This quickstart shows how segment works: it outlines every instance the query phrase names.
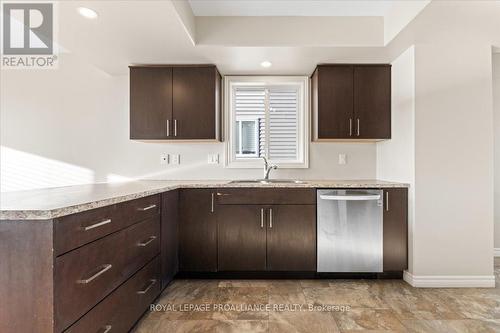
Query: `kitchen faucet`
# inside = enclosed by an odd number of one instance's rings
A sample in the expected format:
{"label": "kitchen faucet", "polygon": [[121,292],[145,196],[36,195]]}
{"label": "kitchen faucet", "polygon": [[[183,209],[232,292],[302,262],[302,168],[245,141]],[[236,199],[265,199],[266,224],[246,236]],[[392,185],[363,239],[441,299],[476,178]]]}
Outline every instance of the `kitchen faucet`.
{"label": "kitchen faucet", "polygon": [[270,171],[274,169],[274,170],[278,168],[276,165],[270,165],[268,159],[264,156],[262,156],[262,158],[264,161],[264,179],[266,180],[270,179],[269,178]]}

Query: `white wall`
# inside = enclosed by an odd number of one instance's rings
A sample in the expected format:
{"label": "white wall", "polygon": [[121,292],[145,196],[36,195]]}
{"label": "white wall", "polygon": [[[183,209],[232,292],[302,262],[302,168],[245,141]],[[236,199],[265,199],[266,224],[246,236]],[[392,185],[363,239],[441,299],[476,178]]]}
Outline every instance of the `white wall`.
{"label": "white wall", "polygon": [[416,167],[416,190],[414,245],[416,249],[414,259],[414,273],[421,275],[477,275],[484,276],[491,275],[493,270],[493,127],[491,72],[491,45],[459,45],[427,44],[416,46]]}
{"label": "white wall", "polygon": [[494,244],[495,248],[500,248],[500,53],[495,53],[492,58],[493,74],[493,93],[494,115],[494,152],[495,156],[494,167],[495,168],[494,175],[494,192],[495,210],[494,217],[495,221],[494,234],[495,232]]}
{"label": "white wall", "polygon": [[491,46],[500,43],[500,1],[432,1],[388,46],[387,50],[394,60],[411,45],[415,45],[415,189],[412,270],[405,278],[416,286],[494,286],[493,263],[493,125]]}
{"label": "white wall", "polygon": [[410,184],[409,192],[408,219],[409,233],[408,237],[409,245],[409,270],[413,272],[413,240],[414,218],[415,164],[415,61],[415,48],[412,46],[392,62],[392,135],[390,140],[377,143],[377,179],[403,182]]}
{"label": "white wall", "polygon": [[[219,165],[208,165],[207,160],[208,153],[219,153],[223,162],[224,144],[220,143],[178,144],[129,141],[128,76],[110,76],[89,65],[73,55],[65,54],[60,57],[60,68],[56,70],[3,70],[0,80],[1,112],[1,190],[13,190],[96,182],[134,178],[175,179],[228,179],[261,177],[262,169],[249,170],[227,169]],[[375,144],[315,143],[310,145],[310,169],[284,169],[273,172],[273,177],[312,179],[366,179],[375,177],[376,152]],[[181,165],[160,166],[159,160],[161,152],[181,154]],[[338,153],[348,154],[348,165],[337,165]]]}

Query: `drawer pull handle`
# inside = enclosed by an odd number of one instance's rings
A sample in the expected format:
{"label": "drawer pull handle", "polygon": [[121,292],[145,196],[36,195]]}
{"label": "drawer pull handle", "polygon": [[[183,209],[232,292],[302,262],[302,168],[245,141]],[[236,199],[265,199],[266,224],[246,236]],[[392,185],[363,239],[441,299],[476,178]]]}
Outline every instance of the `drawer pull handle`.
{"label": "drawer pull handle", "polygon": [[146,246],[152,242],[156,239],[156,236],[151,236],[147,241],[138,243],[137,246],[141,247],[145,247]]}
{"label": "drawer pull handle", "polygon": [[151,279],[150,281],[151,283],[143,290],[137,291],[137,294],[145,294],[156,284],[157,280],[155,279]]}
{"label": "drawer pull handle", "polygon": [[91,282],[104,273],[112,268],[112,265],[110,264],[106,264],[99,267],[103,267],[96,273],[90,277],[86,279],[77,280],[77,283],[83,284],[87,284]]}
{"label": "drawer pull handle", "polygon": [[84,227],[83,226],[84,231],[87,231],[92,229],[97,228],[104,225],[111,223],[113,221],[110,219],[106,219],[104,220],[91,225]]}
{"label": "drawer pull handle", "polygon": [[156,204],[153,204],[146,207],[140,208],[138,209],[141,211],[146,211],[151,209],[156,208]]}
{"label": "drawer pull handle", "polygon": [[103,333],[107,333],[111,331],[112,327],[112,325],[107,325],[103,327],[105,329],[101,332]]}
{"label": "drawer pull handle", "polygon": [[231,194],[217,192],[217,196],[228,196]]}
{"label": "drawer pull handle", "polygon": [[215,201],[214,197],[214,193],[211,193],[211,211],[213,214],[214,210]]}

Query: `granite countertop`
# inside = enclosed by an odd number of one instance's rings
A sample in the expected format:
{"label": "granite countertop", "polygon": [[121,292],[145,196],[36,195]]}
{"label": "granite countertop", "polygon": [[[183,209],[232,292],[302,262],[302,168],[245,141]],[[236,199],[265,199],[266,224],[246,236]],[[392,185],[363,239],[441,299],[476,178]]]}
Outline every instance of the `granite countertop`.
{"label": "granite countertop", "polygon": [[38,220],[51,219],[121,202],[181,188],[299,188],[377,188],[408,187],[408,184],[375,180],[306,180],[302,183],[274,183],[270,184],[250,183],[231,183],[227,180],[213,181],[179,181],[146,180],[116,183],[105,183],[62,187],[0,193],[0,220]]}

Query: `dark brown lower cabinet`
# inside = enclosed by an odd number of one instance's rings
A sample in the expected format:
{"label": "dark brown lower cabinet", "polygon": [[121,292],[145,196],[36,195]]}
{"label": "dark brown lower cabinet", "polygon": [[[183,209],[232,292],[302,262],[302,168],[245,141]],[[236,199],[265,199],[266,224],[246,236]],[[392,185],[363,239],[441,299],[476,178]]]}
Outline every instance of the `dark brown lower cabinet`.
{"label": "dark brown lower cabinet", "polygon": [[70,333],[109,332],[119,332],[124,333],[128,332],[157,296],[160,292],[159,270],[160,268],[160,258],[157,256],[143,268],[96,306],[68,329],[64,332]]}
{"label": "dark brown lower cabinet", "polygon": [[217,209],[218,231],[218,266],[220,271],[316,271],[316,212],[315,205],[219,205]]}
{"label": "dark brown lower cabinet", "polygon": [[179,190],[174,190],[162,193],[161,224],[161,289],[165,288],[173,279],[173,278],[178,271],[178,216]]}
{"label": "dark brown lower cabinet", "polygon": [[316,271],[316,205],[275,205],[268,209],[267,250],[267,269],[270,271]]}
{"label": "dark brown lower cabinet", "polygon": [[384,189],[383,228],[383,268],[384,272],[401,271],[406,270],[408,265],[407,256],[407,237],[408,227],[407,223],[408,209],[408,192],[406,188],[392,188],[390,189]]}
{"label": "dark brown lower cabinet", "polygon": [[218,218],[218,267],[220,271],[262,271],[266,270],[266,234],[265,211],[263,207],[256,205],[220,205],[217,212]]}
{"label": "dark brown lower cabinet", "polygon": [[184,189],[180,191],[179,204],[179,271],[184,272],[213,272],[217,271],[217,223],[215,215],[215,190],[211,189]]}

